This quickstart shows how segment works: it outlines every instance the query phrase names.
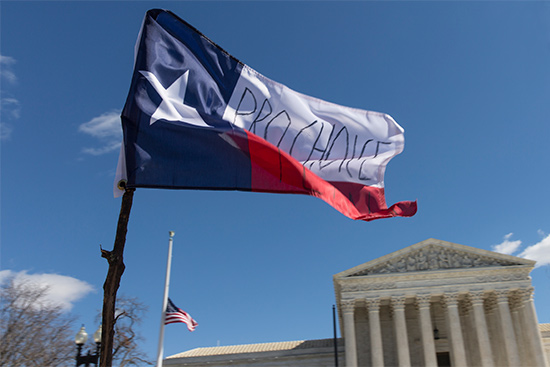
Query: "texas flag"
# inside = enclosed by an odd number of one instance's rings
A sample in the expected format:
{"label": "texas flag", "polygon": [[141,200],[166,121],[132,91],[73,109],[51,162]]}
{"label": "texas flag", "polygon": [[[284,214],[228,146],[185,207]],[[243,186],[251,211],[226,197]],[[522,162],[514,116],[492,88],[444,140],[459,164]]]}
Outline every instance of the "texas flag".
{"label": "texas flag", "polygon": [[384,170],[390,159],[401,152],[404,146],[403,130],[389,115],[341,106],[301,94],[267,78],[239,61],[188,24],[169,11],[155,9],[147,12],[136,45],[135,66],[128,98],[122,113],[123,139],[116,183],[123,182],[130,188],[202,189],[304,194],[320,198],[348,217],[367,221],[380,218],[415,215],[417,202],[405,201],[387,207],[384,194]]}

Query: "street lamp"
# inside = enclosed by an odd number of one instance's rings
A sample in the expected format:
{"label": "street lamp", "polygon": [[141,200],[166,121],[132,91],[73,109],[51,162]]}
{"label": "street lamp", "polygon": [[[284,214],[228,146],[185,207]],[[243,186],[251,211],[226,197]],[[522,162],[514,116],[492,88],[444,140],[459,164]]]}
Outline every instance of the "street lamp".
{"label": "street lamp", "polygon": [[91,352],[89,349],[87,355],[81,355],[82,348],[88,338],[88,336],[83,325],[80,330],[75,337],[75,342],[77,346],[76,367],[83,365],[87,367],[91,364],[97,366],[98,364],[99,354],[101,342],[101,336],[102,330],[100,325],[97,331],[93,335],[94,340],[96,344],[96,352],[93,354],[89,353]]}

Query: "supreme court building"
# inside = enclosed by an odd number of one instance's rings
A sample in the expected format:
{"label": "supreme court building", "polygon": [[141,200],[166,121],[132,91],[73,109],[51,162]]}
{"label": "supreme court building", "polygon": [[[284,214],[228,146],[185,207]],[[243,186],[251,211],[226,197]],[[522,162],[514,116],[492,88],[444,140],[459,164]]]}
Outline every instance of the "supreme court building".
{"label": "supreme court building", "polygon": [[[333,276],[341,335],[336,348],[339,366],[353,367],[412,366],[526,366],[549,367],[547,360],[550,356],[550,324],[538,324],[533,298],[534,292],[529,274],[534,269],[534,261],[434,239],[429,239],[342,272]],[[164,366],[210,366],[214,367],[237,366],[289,366],[326,367],[335,365],[335,349],[333,339],[299,341],[204,348],[199,348],[168,357],[164,361]]]}

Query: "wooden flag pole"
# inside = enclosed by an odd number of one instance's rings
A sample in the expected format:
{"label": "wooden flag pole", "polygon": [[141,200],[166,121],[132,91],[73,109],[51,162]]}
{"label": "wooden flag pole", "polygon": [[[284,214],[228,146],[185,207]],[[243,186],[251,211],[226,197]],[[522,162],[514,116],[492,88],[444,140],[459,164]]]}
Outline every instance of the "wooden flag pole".
{"label": "wooden flag pole", "polygon": [[117,291],[119,287],[121,278],[125,268],[123,260],[123,253],[126,240],[127,228],[135,189],[131,188],[126,188],[122,199],[115,240],[113,250],[109,251],[101,249],[101,256],[107,259],[109,266],[107,276],[104,285],[104,294],[102,316],[102,331],[100,357],[100,367],[112,367],[114,334],[115,316],[115,307]]}

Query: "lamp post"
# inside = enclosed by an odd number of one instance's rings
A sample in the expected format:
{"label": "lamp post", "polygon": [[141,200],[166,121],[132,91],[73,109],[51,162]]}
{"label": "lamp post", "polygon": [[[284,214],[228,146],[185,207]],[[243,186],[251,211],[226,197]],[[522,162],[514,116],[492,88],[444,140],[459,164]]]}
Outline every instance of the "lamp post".
{"label": "lamp post", "polygon": [[91,354],[89,349],[87,355],[81,355],[83,345],[85,344],[88,338],[88,334],[87,334],[83,325],[80,330],[75,337],[75,342],[77,346],[76,367],[83,365],[87,367],[91,364],[97,366],[98,364],[100,347],[101,345],[101,324],[97,331],[93,335],[94,340],[96,344],[96,350],[94,354]]}

